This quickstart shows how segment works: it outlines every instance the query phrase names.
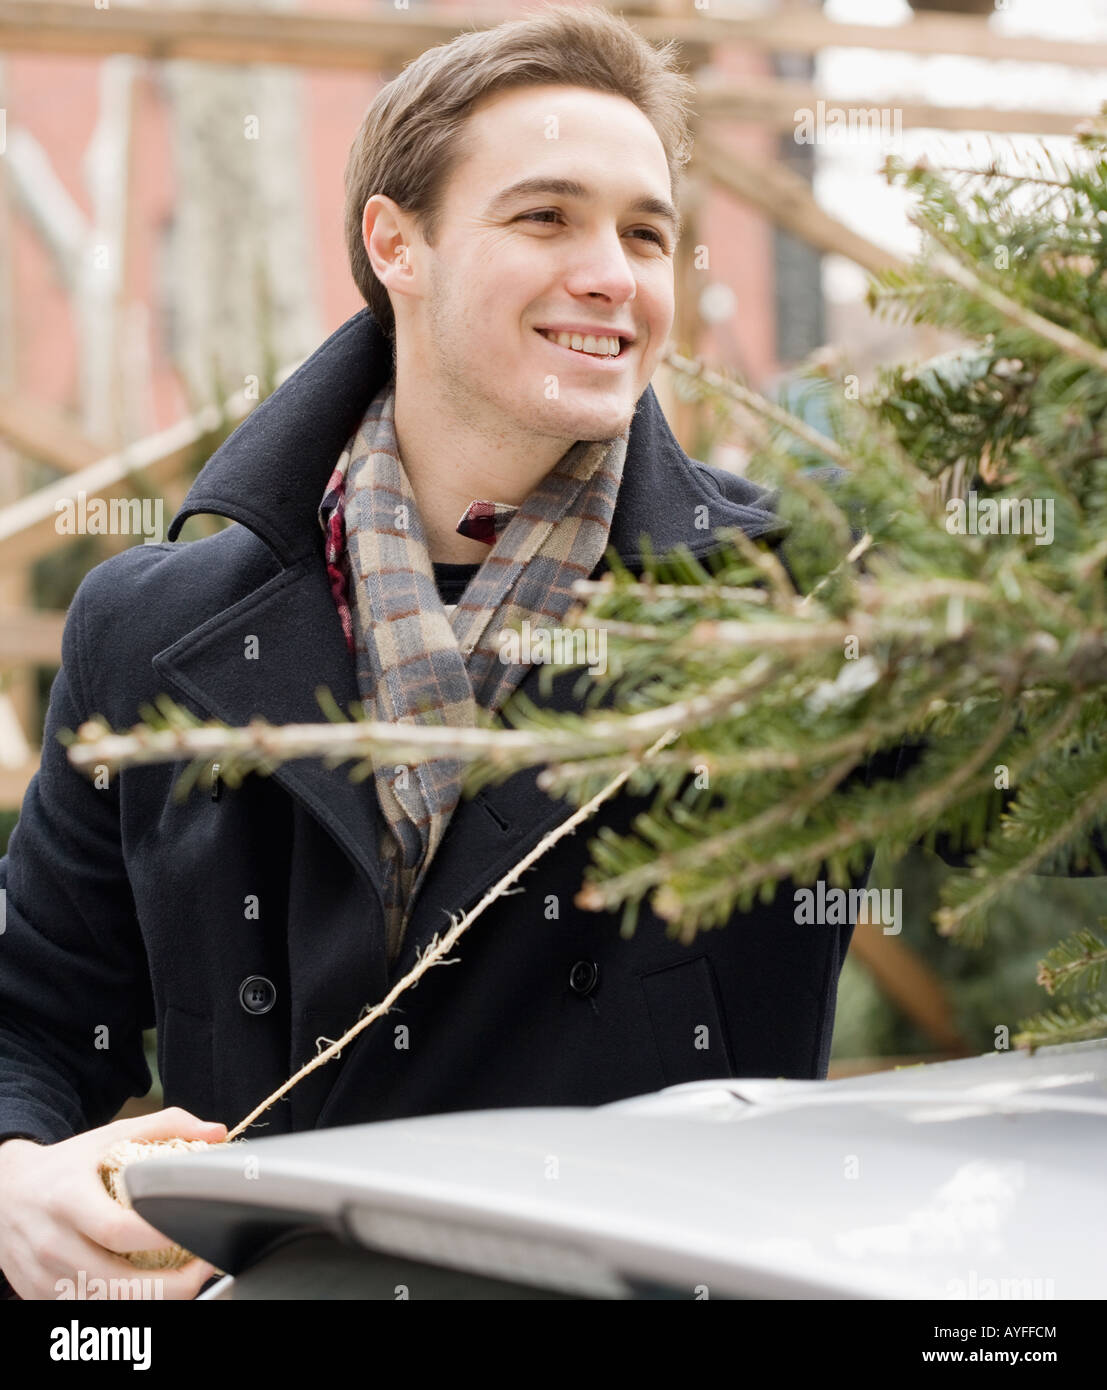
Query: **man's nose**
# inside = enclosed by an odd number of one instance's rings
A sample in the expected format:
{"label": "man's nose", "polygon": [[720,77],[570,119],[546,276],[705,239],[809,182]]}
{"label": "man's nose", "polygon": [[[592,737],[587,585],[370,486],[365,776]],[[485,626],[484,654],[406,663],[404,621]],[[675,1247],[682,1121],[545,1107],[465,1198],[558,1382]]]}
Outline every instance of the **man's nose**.
{"label": "man's nose", "polygon": [[590,237],[580,248],[579,254],[567,281],[567,287],[576,295],[601,293],[617,303],[634,297],[637,287],[637,281],[624,243],[615,230]]}

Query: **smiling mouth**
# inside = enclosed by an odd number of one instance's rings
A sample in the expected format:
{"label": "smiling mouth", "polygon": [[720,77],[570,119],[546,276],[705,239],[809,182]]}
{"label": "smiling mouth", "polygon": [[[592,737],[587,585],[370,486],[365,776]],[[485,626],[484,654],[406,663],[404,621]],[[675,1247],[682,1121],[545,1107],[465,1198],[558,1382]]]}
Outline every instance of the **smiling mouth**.
{"label": "smiling mouth", "polygon": [[[626,356],[632,341],[619,335],[585,335],[577,333],[557,333],[537,327],[535,331],[555,345],[573,352],[577,355],[599,361],[615,361]],[[590,349],[583,345],[591,341],[594,346]],[[611,351],[612,345],[617,345],[618,351]]]}

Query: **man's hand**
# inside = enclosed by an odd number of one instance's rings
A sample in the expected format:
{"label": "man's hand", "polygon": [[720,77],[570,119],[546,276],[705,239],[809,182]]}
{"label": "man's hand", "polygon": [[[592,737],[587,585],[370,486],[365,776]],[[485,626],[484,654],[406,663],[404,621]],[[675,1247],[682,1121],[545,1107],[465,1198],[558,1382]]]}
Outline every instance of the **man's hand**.
{"label": "man's hand", "polygon": [[122,1253],[168,1247],[174,1244],[134,1212],[123,1207],[106,1192],[97,1168],[108,1147],[121,1140],[202,1139],[215,1144],[226,1137],[226,1125],[203,1121],[176,1106],[142,1117],[117,1121],[48,1146],[14,1138],[0,1143],[0,1267],[14,1290],[22,1299],[56,1299],[59,1280],[73,1280],[82,1269],[86,1279],[133,1279],[140,1275],[158,1279],[164,1299],[193,1299],[216,1270],[197,1257],[177,1271],[141,1271],[122,1258]]}

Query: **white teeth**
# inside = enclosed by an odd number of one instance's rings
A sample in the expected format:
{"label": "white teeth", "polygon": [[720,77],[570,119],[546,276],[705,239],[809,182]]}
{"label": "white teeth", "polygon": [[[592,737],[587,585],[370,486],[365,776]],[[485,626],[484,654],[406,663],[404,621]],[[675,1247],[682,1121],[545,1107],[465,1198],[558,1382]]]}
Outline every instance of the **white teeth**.
{"label": "white teeth", "polygon": [[574,334],[564,332],[556,333],[545,330],[539,330],[546,337],[561,346],[593,355],[606,356],[617,356],[620,350],[620,338],[615,337]]}

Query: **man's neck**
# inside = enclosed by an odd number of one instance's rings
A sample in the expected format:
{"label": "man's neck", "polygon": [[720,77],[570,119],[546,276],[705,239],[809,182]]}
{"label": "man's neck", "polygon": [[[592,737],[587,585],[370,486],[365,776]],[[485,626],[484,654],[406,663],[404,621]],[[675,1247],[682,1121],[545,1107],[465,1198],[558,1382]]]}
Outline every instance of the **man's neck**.
{"label": "man's neck", "polygon": [[426,535],[431,562],[462,563],[482,562],[490,552],[487,543],[457,533],[457,522],[471,502],[478,499],[521,505],[572,444],[544,436],[525,441],[507,433],[500,435],[485,433],[471,417],[460,418],[452,403],[423,377],[407,377],[402,360],[397,366],[394,411],[395,431],[402,465],[413,490]]}

